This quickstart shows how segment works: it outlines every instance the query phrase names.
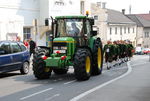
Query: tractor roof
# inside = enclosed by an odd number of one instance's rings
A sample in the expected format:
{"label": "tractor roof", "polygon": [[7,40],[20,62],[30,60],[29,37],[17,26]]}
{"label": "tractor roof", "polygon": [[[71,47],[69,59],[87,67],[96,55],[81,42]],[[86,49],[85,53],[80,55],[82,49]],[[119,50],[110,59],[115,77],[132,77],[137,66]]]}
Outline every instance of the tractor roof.
{"label": "tractor roof", "polygon": [[78,19],[82,18],[80,19],[89,18],[86,16],[57,16],[54,18],[59,19],[67,19],[76,18],[80,18]]}

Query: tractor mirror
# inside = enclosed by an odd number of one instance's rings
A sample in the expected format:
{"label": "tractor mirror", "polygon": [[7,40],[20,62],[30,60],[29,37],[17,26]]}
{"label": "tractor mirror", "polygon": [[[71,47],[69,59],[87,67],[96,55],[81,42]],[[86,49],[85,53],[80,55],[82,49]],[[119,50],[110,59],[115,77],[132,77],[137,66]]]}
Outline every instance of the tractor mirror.
{"label": "tractor mirror", "polygon": [[47,17],[45,20],[45,26],[49,26],[49,19]]}
{"label": "tractor mirror", "polygon": [[97,34],[97,31],[91,31],[91,35],[94,36],[98,35]]}
{"label": "tractor mirror", "polygon": [[91,26],[92,25],[94,25],[94,19],[90,19]]}

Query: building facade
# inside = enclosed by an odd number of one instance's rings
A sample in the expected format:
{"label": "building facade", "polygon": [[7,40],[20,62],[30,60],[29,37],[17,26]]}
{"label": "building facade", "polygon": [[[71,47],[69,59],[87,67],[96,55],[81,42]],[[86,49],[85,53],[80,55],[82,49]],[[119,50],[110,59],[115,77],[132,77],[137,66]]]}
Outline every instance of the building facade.
{"label": "building facade", "polygon": [[22,41],[24,37],[26,38],[30,37],[32,30],[32,20],[39,17],[39,6],[38,8],[39,3],[38,0],[1,0],[0,3],[0,10],[1,14],[0,19],[0,40],[15,40],[17,36],[21,37],[21,39]]}
{"label": "building facade", "polygon": [[45,27],[44,23],[45,19],[46,18],[47,18],[64,15],[84,15],[86,11],[86,10],[90,10],[90,4],[89,0],[45,0],[0,0],[0,10],[1,14],[0,19],[0,40],[17,40],[15,39],[19,36],[23,42],[24,39],[29,39],[30,37],[36,42],[38,46],[45,46],[49,40],[49,35],[51,32],[51,27]]}
{"label": "building facade", "polygon": [[137,37],[136,35],[137,46],[140,46],[144,48],[150,48],[150,14],[131,14],[126,16],[130,17],[129,18],[137,24]]}
{"label": "building facade", "polygon": [[136,43],[136,39],[135,41],[136,35],[136,29],[137,31],[136,23],[131,20],[127,17],[121,12],[109,9],[108,10],[105,6],[105,3],[100,3],[96,4],[92,4],[91,9],[91,15],[94,16],[94,17],[96,21],[96,25],[98,28],[99,35],[105,44],[108,40],[112,41],[121,40],[129,40],[135,45]]}

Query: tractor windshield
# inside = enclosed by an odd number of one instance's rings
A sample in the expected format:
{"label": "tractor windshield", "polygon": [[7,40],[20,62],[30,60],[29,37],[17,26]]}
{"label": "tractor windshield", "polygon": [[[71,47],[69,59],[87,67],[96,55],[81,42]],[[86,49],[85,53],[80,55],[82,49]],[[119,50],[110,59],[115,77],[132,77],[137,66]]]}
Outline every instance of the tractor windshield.
{"label": "tractor windshield", "polygon": [[81,31],[82,33],[83,25],[83,19],[59,19],[57,23],[58,27],[57,28],[57,36],[62,37],[70,36],[74,37],[78,36],[82,36]]}

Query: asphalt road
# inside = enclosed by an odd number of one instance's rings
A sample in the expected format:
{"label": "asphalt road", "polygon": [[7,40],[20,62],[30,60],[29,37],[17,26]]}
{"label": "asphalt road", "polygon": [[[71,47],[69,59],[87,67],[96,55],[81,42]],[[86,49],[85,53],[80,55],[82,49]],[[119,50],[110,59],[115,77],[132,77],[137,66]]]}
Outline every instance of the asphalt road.
{"label": "asphalt road", "polygon": [[[133,88],[127,88],[133,86],[129,86],[129,83],[132,83],[132,85],[137,85],[138,82],[139,86],[143,86],[137,81],[142,82],[139,80],[147,80],[145,79],[140,78],[141,77],[138,73],[145,74],[145,70],[148,77],[148,72],[147,74],[149,68],[147,67],[149,63],[148,60],[148,56],[135,56],[130,63],[128,63],[128,67],[126,62],[122,66],[114,67],[110,70],[106,70],[106,66],[104,64],[104,69],[102,75],[96,76],[92,76],[88,81],[84,81],[80,82],[75,80],[72,67],[71,69],[70,69],[68,74],[59,76],[53,74],[51,78],[47,80],[38,80],[33,76],[32,71],[27,75],[20,75],[16,72],[0,75],[0,101],[77,101],[75,100],[84,101],[123,101],[125,100],[120,100],[121,98],[125,99],[124,94],[125,93],[126,93],[126,97],[131,92],[129,91]],[[130,74],[132,79],[130,81],[126,82],[129,79],[127,79]],[[117,95],[118,100],[116,99],[112,100],[112,98],[116,98],[117,97],[113,97],[116,93]],[[113,83],[118,83],[120,80],[121,84],[116,84],[116,85]],[[136,72],[136,68],[137,68],[138,72],[137,74]],[[150,82],[145,83],[150,85]],[[138,69],[142,69],[142,71],[139,71]],[[121,91],[124,93],[119,93],[119,91]],[[134,73],[133,77],[132,78],[132,74]],[[131,69],[127,68],[131,67]],[[144,78],[143,74],[142,77]],[[138,77],[139,79],[136,78]],[[126,81],[121,81],[124,80]],[[137,101],[139,100],[134,100]]]}

